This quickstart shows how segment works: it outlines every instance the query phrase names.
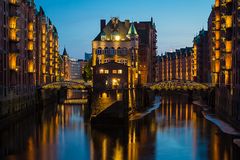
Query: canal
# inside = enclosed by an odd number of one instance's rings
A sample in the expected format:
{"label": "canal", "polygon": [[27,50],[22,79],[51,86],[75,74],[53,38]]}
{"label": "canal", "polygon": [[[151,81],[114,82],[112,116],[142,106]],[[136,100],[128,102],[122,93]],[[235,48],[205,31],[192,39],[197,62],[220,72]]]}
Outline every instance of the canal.
{"label": "canal", "polygon": [[232,137],[222,134],[218,128],[203,118],[198,108],[187,102],[187,98],[179,95],[165,96],[160,97],[161,103],[159,107],[148,114],[142,114],[146,116],[138,116],[126,125],[92,127],[85,119],[84,114],[87,106],[78,104],[73,105],[69,104],[63,104],[49,105],[44,111],[31,115],[0,131],[0,159],[13,160],[73,160],[77,159],[86,160],[90,159],[105,160],[135,160],[139,159],[148,160],[175,160],[179,159],[186,160],[203,160],[207,159],[216,160],[229,160],[238,158],[239,150],[232,144]]}

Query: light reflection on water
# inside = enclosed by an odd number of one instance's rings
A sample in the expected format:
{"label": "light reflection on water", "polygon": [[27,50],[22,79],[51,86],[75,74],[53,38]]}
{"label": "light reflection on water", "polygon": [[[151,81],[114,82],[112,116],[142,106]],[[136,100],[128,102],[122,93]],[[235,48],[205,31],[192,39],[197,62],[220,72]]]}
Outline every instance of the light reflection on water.
{"label": "light reflection on water", "polygon": [[58,159],[62,160],[69,159],[82,159],[123,160],[127,159],[131,160],[144,159],[185,159],[183,160],[198,159],[200,160],[209,159],[217,160],[222,159],[227,160],[234,159],[235,154],[239,151],[232,144],[232,138],[221,134],[217,128],[201,117],[201,115],[194,106],[185,102],[182,97],[177,96],[161,97],[161,106],[150,114],[139,120],[129,122],[128,126],[106,126],[92,127],[86,122],[84,122],[84,112],[87,107],[83,105],[73,106],[67,105],[49,106],[49,109],[40,114],[26,118],[22,121],[15,124],[6,129],[2,130],[0,134],[0,157],[11,160],[19,159],[28,160],[41,160]]}

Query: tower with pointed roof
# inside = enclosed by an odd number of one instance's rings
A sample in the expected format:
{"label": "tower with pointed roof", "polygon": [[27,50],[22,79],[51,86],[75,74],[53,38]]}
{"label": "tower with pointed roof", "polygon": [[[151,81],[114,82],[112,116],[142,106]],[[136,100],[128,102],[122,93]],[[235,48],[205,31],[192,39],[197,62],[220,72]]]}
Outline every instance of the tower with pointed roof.
{"label": "tower with pointed roof", "polygon": [[68,56],[68,54],[65,47],[64,48],[63,55],[66,56]]}
{"label": "tower with pointed roof", "polygon": [[62,54],[63,60],[63,67],[64,81],[69,81],[70,79],[70,66],[69,65],[70,61],[69,56],[65,47],[64,46],[63,56]]}
{"label": "tower with pointed roof", "polygon": [[128,37],[132,38],[131,37],[137,38],[138,36],[137,30],[136,29],[133,22],[132,24],[131,22],[131,25],[128,32]]}

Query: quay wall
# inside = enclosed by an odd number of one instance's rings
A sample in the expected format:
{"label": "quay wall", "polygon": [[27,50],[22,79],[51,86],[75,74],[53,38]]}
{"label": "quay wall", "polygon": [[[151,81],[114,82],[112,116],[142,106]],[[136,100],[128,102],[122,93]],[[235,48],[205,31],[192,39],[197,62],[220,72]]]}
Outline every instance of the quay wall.
{"label": "quay wall", "polygon": [[40,111],[44,108],[51,105],[48,104],[54,104],[62,100],[58,97],[63,97],[65,96],[65,92],[60,90],[48,90],[36,89],[36,88],[29,92],[23,93],[18,95],[3,97],[0,98],[0,128],[1,128],[19,119],[20,118],[32,113]]}

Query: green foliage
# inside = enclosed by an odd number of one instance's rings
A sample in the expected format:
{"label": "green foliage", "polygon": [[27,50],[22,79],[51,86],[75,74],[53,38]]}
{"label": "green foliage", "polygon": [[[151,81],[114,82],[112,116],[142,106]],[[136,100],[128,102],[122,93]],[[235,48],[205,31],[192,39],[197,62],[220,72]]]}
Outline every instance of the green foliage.
{"label": "green foliage", "polygon": [[93,77],[92,72],[92,60],[93,59],[89,60],[88,64],[84,67],[84,71],[82,75],[85,82],[92,81]]}

